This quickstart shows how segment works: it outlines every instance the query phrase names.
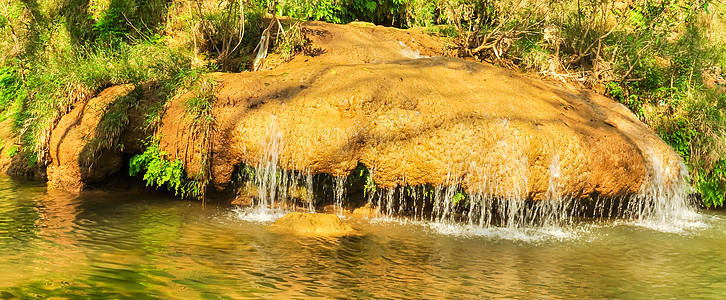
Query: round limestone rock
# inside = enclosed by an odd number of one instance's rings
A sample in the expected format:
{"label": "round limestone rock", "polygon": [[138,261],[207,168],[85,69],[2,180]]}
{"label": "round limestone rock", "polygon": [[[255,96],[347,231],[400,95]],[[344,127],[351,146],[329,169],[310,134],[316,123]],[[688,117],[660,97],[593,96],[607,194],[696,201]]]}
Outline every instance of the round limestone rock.
{"label": "round limestone rock", "polygon": [[339,217],[333,214],[304,213],[294,212],[286,215],[275,222],[272,226],[273,230],[289,233],[308,235],[339,236],[346,236],[355,235],[356,231],[350,226],[342,222]]}

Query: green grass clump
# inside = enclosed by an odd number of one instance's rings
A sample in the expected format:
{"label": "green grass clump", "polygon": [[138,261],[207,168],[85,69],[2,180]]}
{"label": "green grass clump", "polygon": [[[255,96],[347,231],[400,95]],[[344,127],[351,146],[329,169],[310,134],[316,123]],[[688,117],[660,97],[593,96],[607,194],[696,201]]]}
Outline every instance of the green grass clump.
{"label": "green grass clump", "polygon": [[199,169],[194,177],[200,190],[199,198],[203,201],[205,200],[207,187],[211,177],[211,166],[212,136],[214,129],[215,118],[212,113],[212,109],[216,98],[214,95],[216,80],[205,76],[196,81],[191,89],[195,95],[186,101],[186,112],[192,119],[192,130],[196,135],[196,140],[200,149],[199,160]]}

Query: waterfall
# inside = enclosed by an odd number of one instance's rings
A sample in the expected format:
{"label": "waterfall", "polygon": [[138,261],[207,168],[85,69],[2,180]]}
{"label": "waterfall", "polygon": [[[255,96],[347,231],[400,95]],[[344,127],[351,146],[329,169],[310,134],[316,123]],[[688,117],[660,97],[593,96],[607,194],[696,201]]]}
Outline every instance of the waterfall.
{"label": "waterfall", "polygon": [[[269,209],[294,210],[304,210],[313,212],[315,208],[313,174],[307,170],[301,172],[288,170],[280,167],[280,156],[284,149],[283,136],[281,131],[277,128],[277,124],[273,119],[261,144],[262,151],[257,165],[251,166],[250,174],[252,178],[243,184],[249,186],[251,185],[256,192],[256,196],[252,200],[252,207],[262,210]],[[342,204],[342,191],[340,196]]]}
{"label": "waterfall", "polygon": [[[635,202],[631,201],[625,210],[624,217],[635,220],[636,224],[664,231],[681,231],[683,227],[694,226],[693,220],[696,214],[687,200],[688,195],[692,190],[688,182],[689,177],[687,168],[683,162],[679,160],[676,165],[664,163],[654,150],[648,147],[644,147],[644,156],[647,162],[648,170],[647,177]],[[671,170],[674,166],[677,170]]]}
{"label": "waterfall", "polygon": [[[587,198],[577,198],[563,194],[567,178],[563,178],[561,160],[555,149],[551,149],[549,158],[547,188],[540,200],[531,200],[529,188],[530,166],[527,155],[514,142],[503,139],[494,145],[504,157],[492,157],[505,160],[481,167],[470,161],[462,166],[450,166],[445,179],[446,184],[415,186],[401,185],[386,189],[376,188],[370,190],[367,182],[364,190],[367,203],[374,206],[377,212],[376,218],[383,220],[404,219],[408,221],[426,222],[434,224],[463,225],[475,228],[541,228],[558,229],[575,226],[583,218],[589,217],[632,220],[644,226],[655,227],[691,216],[693,211],[686,201],[689,190],[687,169],[680,160],[677,165],[678,169],[673,171],[673,163],[664,163],[652,149],[646,147],[643,151],[647,172],[640,194],[615,198],[598,197],[594,195]],[[253,166],[255,179],[246,182],[255,186],[257,196],[252,203],[254,207],[262,209],[303,210],[314,212],[317,204],[332,205],[336,214],[343,215],[349,205],[346,184],[353,184],[345,176],[315,175],[309,171],[290,171],[280,167],[280,157],[284,149],[283,136],[273,119],[264,138],[259,163]],[[371,181],[373,170],[368,170]]]}
{"label": "waterfall", "polygon": [[[368,195],[368,202],[376,205],[383,219],[391,219],[397,215],[410,220],[422,221],[448,225],[465,224],[471,227],[488,228],[549,228],[553,229],[574,226],[583,218],[591,217],[632,220],[637,224],[664,230],[664,225],[669,224],[677,228],[679,223],[693,216],[695,211],[687,203],[687,196],[690,191],[687,170],[683,162],[678,162],[678,170],[670,170],[653,151],[644,151],[647,168],[647,177],[639,194],[625,197],[580,199],[561,194],[563,181],[559,156],[554,154],[548,167],[549,174],[547,190],[544,199],[535,201],[525,201],[522,196],[527,194],[527,177],[523,165],[515,160],[508,169],[506,174],[514,174],[509,178],[519,178],[519,182],[513,182],[510,186],[512,190],[504,190],[493,183],[495,178],[488,174],[481,174],[482,170],[472,163],[466,172],[490,179],[485,181],[478,186],[472,186],[471,182],[458,182],[452,180],[451,171],[447,174],[447,185],[409,187],[401,185],[391,189],[378,190]],[[463,193],[465,186],[477,192]]]}
{"label": "waterfall", "polygon": [[345,189],[346,177],[333,177],[333,194],[335,210],[338,215],[343,215],[343,208],[345,195],[346,190]]}
{"label": "waterfall", "polygon": [[261,155],[260,162],[254,169],[255,172],[254,183],[257,188],[258,196],[256,206],[264,207],[275,208],[275,202],[278,191],[287,191],[286,186],[282,180],[285,174],[285,172],[279,168],[279,156],[283,147],[282,136],[281,132],[277,130],[276,122],[271,122],[268,128],[268,133],[263,143],[263,150]]}

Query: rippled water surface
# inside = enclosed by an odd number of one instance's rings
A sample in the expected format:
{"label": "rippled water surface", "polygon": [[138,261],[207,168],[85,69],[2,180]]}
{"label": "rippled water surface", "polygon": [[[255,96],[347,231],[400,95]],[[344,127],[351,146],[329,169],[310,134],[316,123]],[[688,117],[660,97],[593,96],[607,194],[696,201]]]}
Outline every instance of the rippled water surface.
{"label": "rippled water surface", "polygon": [[44,184],[0,177],[0,298],[62,297],[67,298],[296,298],[319,297],[342,298],[468,298],[491,297],[533,298],[702,298],[723,299],[726,295],[726,215],[722,212],[704,212],[681,224],[637,224],[626,222],[588,220],[573,228],[545,228],[533,230],[489,229],[387,220],[346,220],[361,232],[363,236],[347,238],[309,238],[272,233],[266,229],[270,219],[235,207],[209,205],[203,210],[198,202],[177,200],[162,195],[90,193],[79,197],[58,191],[48,191]]}

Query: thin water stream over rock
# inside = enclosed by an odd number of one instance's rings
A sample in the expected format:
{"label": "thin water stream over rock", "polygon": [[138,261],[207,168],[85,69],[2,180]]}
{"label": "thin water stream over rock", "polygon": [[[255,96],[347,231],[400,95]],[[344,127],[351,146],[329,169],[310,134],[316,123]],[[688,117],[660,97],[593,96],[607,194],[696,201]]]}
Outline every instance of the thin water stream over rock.
{"label": "thin water stream over rock", "polygon": [[[490,181],[470,182],[471,175],[463,179],[453,177],[450,169],[440,184],[408,185],[378,186],[374,180],[376,171],[367,168],[361,164],[346,177],[315,174],[310,170],[298,171],[283,168],[280,163],[284,147],[284,138],[273,119],[267,130],[268,138],[262,140],[262,151],[256,167],[246,166],[239,173],[239,197],[250,200],[246,204],[260,212],[271,209],[296,210],[315,212],[317,208],[343,216],[348,214],[356,208],[364,206],[372,209],[372,217],[399,218],[411,221],[422,221],[449,226],[463,225],[480,228],[502,227],[511,228],[539,228],[562,229],[576,225],[581,218],[592,217],[632,220],[643,223],[666,224],[679,222],[696,214],[689,201],[690,189],[686,167],[679,161],[674,165],[664,165],[660,157],[647,146],[644,155],[646,174],[637,193],[618,195],[600,195],[596,193],[583,196],[563,192],[567,178],[561,171],[562,166],[558,155],[553,157],[547,169],[549,175],[544,194],[537,199],[524,197],[529,193],[526,174],[531,167],[525,163],[513,172],[520,172],[519,181],[509,185],[493,185]],[[469,174],[481,172],[473,160],[466,169]]]}

